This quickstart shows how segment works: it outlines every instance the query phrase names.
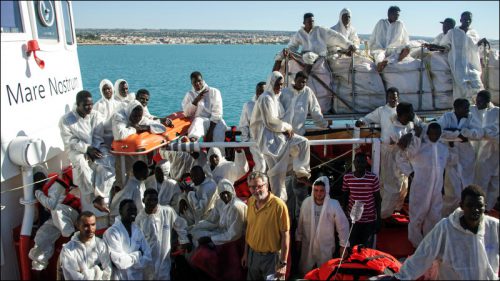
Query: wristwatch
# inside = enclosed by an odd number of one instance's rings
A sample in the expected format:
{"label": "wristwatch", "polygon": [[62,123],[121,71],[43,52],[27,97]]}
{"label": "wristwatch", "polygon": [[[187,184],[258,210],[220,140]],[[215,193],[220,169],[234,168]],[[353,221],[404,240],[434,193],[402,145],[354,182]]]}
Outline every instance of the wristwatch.
{"label": "wristwatch", "polygon": [[287,262],[285,261],[280,261],[282,260],[279,261],[280,267],[283,267],[287,265]]}

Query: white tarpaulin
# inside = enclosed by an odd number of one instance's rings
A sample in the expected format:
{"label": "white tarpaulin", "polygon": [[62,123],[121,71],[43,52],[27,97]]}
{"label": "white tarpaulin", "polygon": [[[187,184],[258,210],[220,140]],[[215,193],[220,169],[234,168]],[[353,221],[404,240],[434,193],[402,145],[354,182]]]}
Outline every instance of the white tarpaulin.
{"label": "white tarpaulin", "polygon": [[[343,57],[339,58],[329,57],[328,62],[333,73],[334,81],[334,92],[345,101],[355,108],[358,112],[365,113],[371,112],[376,108],[386,103],[384,86],[381,78],[376,70],[376,66],[373,61],[368,58],[360,56],[354,56],[354,78],[353,78],[352,57]],[[334,102],[333,107],[336,113],[351,113],[354,112],[338,99],[334,97]],[[354,104],[353,101],[353,81],[354,79]]]}
{"label": "white tarpaulin", "polygon": [[[495,105],[499,106],[499,82],[500,76],[499,69],[499,51],[495,49],[490,49],[488,55],[488,68],[486,72],[483,68],[483,72],[482,79],[484,84],[491,93],[491,100]],[[484,76],[487,75],[487,78]]]}

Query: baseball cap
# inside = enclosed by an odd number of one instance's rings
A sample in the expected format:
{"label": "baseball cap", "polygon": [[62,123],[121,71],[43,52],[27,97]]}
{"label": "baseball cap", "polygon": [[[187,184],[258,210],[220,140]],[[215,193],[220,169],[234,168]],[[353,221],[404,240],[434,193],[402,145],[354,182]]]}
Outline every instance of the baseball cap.
{"label": "baseball cap", "polygon": [[450,18],[446,18],[445,20],[440,22],[442,24],[447,23],[453,26],[455,26],[456,23],[454,19]]}

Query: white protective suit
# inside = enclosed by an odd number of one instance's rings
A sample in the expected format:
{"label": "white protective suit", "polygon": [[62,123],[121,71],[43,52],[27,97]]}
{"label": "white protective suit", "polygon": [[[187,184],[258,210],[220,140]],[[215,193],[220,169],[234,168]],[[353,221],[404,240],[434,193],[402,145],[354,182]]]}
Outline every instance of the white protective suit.
{"label": "white protective suit", "polygon": [[160,167],[163,173],[163,183],[156,182],[156,189],[159,193],[158,197],[158,201],[160,205],[165,206],[167,205],[172,207],[178,213],[178,198],[182,192],[177,182],[169,177],[170,173],[170,161],[163,159],[157,163],[157,167]]}
{"label": "white protective suit", "polygon": [[320,128],[328,128],[328,121],[324,119],[319,103],[311,88],[306,85],[301,91],[297,91],[293,86],[284,89],[280,95],[279,100],[285,112],[284,116],[282,120],[287,123],[292,125],[294,133],[303,136],[306,131],[305,124],[308,114],[310,114],[316,126]]}
{"label": "white protective suit", "polygon": [[278,79],[283,77],[280,72],[274,71],[271,76],[266,90],[258,99],[253,112],[250,124],[250,129],[251,133],[255,138],[257,145],[264,155],[266,163],[269,168],[268,173],[272,192],[286,202],[287,196],[285,182],[285,178],[288,171],[289,162],[293,162],[293,170],[298,178],[306,177],[310,178],[310,154],[309,143],[307,139],[301,136],[295,135],[289,139],[282,133],[293,128],[289,123],[282,121],[284,114],[284,110],[279,100],[279,96],[274,93],[273,86]]}
{"label": "white protective suit", "polygon": [[479,142],[475,167],[475,175],[474,183],[482,187],[486,195],[487,210],[492,209],[495,204],[496,199],[499,195],[499,108],[491,103],[483,110],[478,110],[476,106],[471,106],[470,112],[474,119],[478,120],[477,122],[482,125],[484,136]]}
{"label": "white protective suit", "polygon": [[455,27],[447,32],[446,36],[443,37],[441,44],[449,48],[448,56],[448,60],[454,81],[453,86],[453,100],[460,98],[466,98],[470,100],[479,91],[484,88],[481,79],[481,72],[482,70],[480,61],[479,50],[477,44],[480,38],[477,32],[473,29],[469,29],[466,34],[460,27]]}
{"label": "white protective suit", "polygon": [[100,238],[95,236],[85,243],[82,243],[79,238],[80,232],[76,232],[68,243],[64,244],[60,254],[60,261],[65,280],[110,280],[112,272],[111,262],[108,249],[106,243]]}
{"label": "white protective suit", "polygon": [[145,269],[152,261],[152,256],[151,249],[148,244],[141,229],[137,226],[135,222],[131,224],[131,233],[130,237],[129,234],[122,222],[120,217],[117,217],[113,225],[107,229],[103,235],[103,238],[108,247],[110,258],[115,267],[113,270],[113,280],[143,280],[144,278]]}
{"label": "white protective suit", "polygon": [[190,153],[182,151],[173,151],[162,149],[160,149],[160,154],[162,158],[167,160],[171,163],[170,176],[175,180],[180,181],[183,175],[190,172],[191,168],[195,166],[202,166],[206,173],[210,171],[207,161],[207,153],[200,151],[197,159],[194,158]]}
{"label": "white protective suit", "polygon": [[432,42],[432,44],[433,44],[437,45],[442,46],[442,41],[446,34],[442,33],[441,33],[437,35]]}
{"label": "white protective suit", "polygon": [[[458,157],[458,161],[455,165],[451,164],[446,167],[444,186],[443,209],[443,217],[448,216],[452,211],[458,207],[462,190],[467,186],[473,183],[474,176],[475,154],[473,147],[470,141],[466,142],[455,141],[453,146],[457,147]],[[466,118],[462,118],[459,123],[454,112],[447,112],[442,115],[438,121],[442,129],[442,139],[451,140],[456,139],[460,133],[470,140],[480,140],[483,135],[483,131],[479,122],[473,118],[471,114]],[[448,129],[456,129],[456,131],[451,131]]]}
{"label": "white protective suit", "polygon": [[411,184],[410,188],[409,203],[409,213],[410,221],[408,227],[408,239],[416,249],[425,236],[440,220],[443,204],[442,194],[441,194],[443,183],[443,174],[447,163],[452,163],[457,161],[456,151],[449,151],[448,146],[440,141],[435,142],[431,142],[426,133],[427,127],[423,129],[421,138],[413,136],[412,142],[406,150],[398,152],[396,164],[400,167],[408,167],[408,161],[411,165],[412,170],[401,169],[407,177],[414,170],[414,179]]}
{"label": "white protective suit", "polygon": [[331,29],[336,31],[342,35],[348,40],[351,42],[358,48],[360,43],[360,40],[358,36],[355,28],[353,27],[351,21],[346,27],[343,23],[342,20],[342,16],[345,14],[353,15],[349,9],[345,8],[343,9],[342,9],[339,15],[339,20],[337,24],[331,27]]}
{"label": "white protective suit", "polygon": [[403,46],[408,45],[409,41],[409,35],[407,31],[403,22],[398,20],[392,23],[390,23],[388,19],[381,19],[376,25],[370,37],[369,44],[369,48],[372,54],[375,58],[375,62],[378,63],[384,60],[384,58],[389,56],[393,53],[398,51]]}
{"label": "white protective suit", "polygon": [[213,147],[208,151],[207,158],[210,159],[211,155],[214,154],[218,156],[219,160],[218,164],[211,172],[213,180],[218,184],[222,179],[228,179],[232,184],[243,176],[249,171],[249,167],[244,151],[239,152],[235,151],[235,157],[234,162],[226,160],[224,156],[222,156],[220,149],[216,147]]}
{"label": "white protective suit", "polygon": [[332,258],[332,256],[335,252],[335,232],[338,232],[341,247],[349,247],[348,235],[349,237],[349,223],[338,201],[330,198],[329,194],[330,190],[329,180],[325,175],[316,180],[314,184],[319,181],[325,183],[325,197],[319,218],[318,224],[316,225],[315,215],[314,188],[312,194],[303,201],[301,208],[298,226],[296,232],[296,240],[301,242],[301,255],[299,265],[301,274],[305,274],[316,266],[318,267]]}
{"label": "white protective suit", "polygon": [[109,205],[110,213],[110,222],[112,223],[119,214],[119,206],[121,201],[125,199],[130,199],[134,200],[135,205],[138,210],[139,211],[143,209],[144,205],[142,201],[144,192],[146,189],[151,188],[156,189],[156,185],[152,183],[156,183],[149,180],[139,181],[135,176],[131,176],[128,180],[124,187],[114,195],[111,199],[110,206]]}
{"label": "white protective suit", "polygon": [[438,261],[438,280],[498,280],[499,260],[499,220],[483,214],[477,235],[465,229],[460,225],[460,217],[463,216],[463,211],[458,207],[450,216],[440,221],[424,239],[413,255],[406,260],[400,270],[394,276],[400,280],[416,280],[426,272],[432,265],[434,261]]}
{"label": "white protective suit", "polygon": [[299,52],[299,47],[302,46],[302,53],[308,52],[312,52],[320,56],[325,57],[327,54],[327,46],[337,46],[343,49],[348,49],[352,43],[341,34],[334,30],[325,27],[319,26],[314,26],[309,33],[305,31],[304,27],[301,27],[297,33],[290,39],[288,46],[289,49],[295,52]]}
{"label": "white protective suit", "polygon": [[[62,234],[65,237],[70,237],[73,232],[75,231],[74,224],[78,215],[78,212],[69,206],[62,204],[66,195],[66,191],[64,187],[56,181],[52,185],[48,191],[48,196],[45,195],[42,190],[35,190],[35,196],[42,206],[50,211],[51,216],[37,231],[34,239],[35,245],[30,251],[29,254],[34,269],[41,270],[47,267],[49,260],[53,255],[55,243]],[[44,173],[47,177],[48,173],[46,166],[38,165],[33,168],[33,174],[40,172]]]}
{"label": "white protective suit", "polygon": [[[128,102],[126,106],[115,113],[113,117],[112,124],[113,128],[113,134],[114,140],[121,140],[125,139],[129,136],[137,133],[136,129],[132,127],[129,127],[129,119],[132,112],[135,107],[139,106],[143,107],[140,102],[136,100]],[[150,132],[154,134],[160,134],[166,132],[166,127],[158,122],[147,118],[143,115],[142,119],[139,121],[139,125],[150,125]]]}
{"label": "white protective suit", "polygon": [[129,92],[127,96],[126,97],[122,97],[119,92],[119,84],[123,81],[127,82],[128,85],[128,83],[126,80],[122,79],[119,79],[115,81],[114,87],[114,91],[113,96],[115,100],[119,102],[119,107],[123,108],[127,106],[128,103],[134,100],[135,100],[135,95],[133,92]]}
{"label": "white protective suit", "polygon": [[156,212],[152,214],[147,214],[143,209],[138,215],[136,219],[138,228],[140,228],[151,250],[152,262],[145,271],[144,278],[147,280],[170,280],[171,261],[170,257],[171,249],[172,230],[175,230],[178,235],[178,240],[180,244],[185,244],[190,242],[187,236],[187,222],[182,218],[178,217],[174,209],[169,206],[164,206],[158,205]]}
{"label": "white protective suit", "polygon": [[[256,102],[255,97],[250,101],[246,102],[243,106],[241,114],[238,128],[241,132],[241,141],[246,142],[250,141],[254,141],[254,139],[250,133],[250,122],[253,110]],[[249,148],[251,154],[253,159],[254,163],[253,171],[265,172],[267,170],[264,157],[263,155],[257,147],[254,146]]]}
{"label": "white protective suit", "polygon": [[99,88],[102,97],[98,101],[94,103],[93,108],[95,110],[101,114],[103,119],[104,129],[104,136],[103,134],[104,141],[109,148],[111,148],[111,144],[113,140],[112,123],[112,118],[114,114],[119,108],[120,102],[112,96],[109,100],[105,98],[104,93],[103,95],[102,87],[107,84],[111,87],[111,91],[114,91],[113,85],[110,80],[105,79],[100,82]]}
{"label": "white protective suit", "polygon": [[[73,181],[79,188],[81,192],[82,210],[91,210],[92,201],[94,197],[100,195],[108,199],[109,189],[112,184],[114,157],[105,145],[103,137],[103,127],[102,116],[94,110],[83,119],[75,109],[65,114],[60,120],[59,126],[62,139],[70,161],[73,167]],[[103,153],[104,157],[93,162],[88,160],[86,154],[89,146],[95,147]]]}
{"label": "white protective suit", "polygon": [[217,188],[217,185],[213,179],[206,177],[204,181],[199,185],[195,186],[195,191],[190,191],[187,195],[187,200],[190,208],[194,216],[195,223],[203,219],[205,219],[209,216],[210,212],[214,207],[217,196],[216,192]]}
{"label": "white protective suit", "polygon": [[[408,190],[408,176],[406,176],[396,164],[396,158],[399,148],[396,144],[402,136],[413,131],[415,123],[413,122],[420,122],[420,119],[416,116],[414,121],[409,122],[407,125],[402,125],[397,119],[397,115],[393,115],[390,117],[391,125],[386,136],[389,138],[387,144],[382,146],[387,150],[381,156],[385,158],[381,161],[388,166],[381,166],[381,176],[383,184],[381,187],[381,195],[382,199],[381,206],[381,218],[384,219],[390,217],[394,211],[402,209]],[[394,145],[389,143],[394,142]]]}
{"label": "white protective suit", "polygon": [[[188,131],[188,136],[189,138],[193,137],[197,139],[205,135],[210,125],[210,121],[216,123],[213,133],[213,142],[223,142],[225,139],[225,132],[227,127],[223,118],[223,106],[221,94],[219,90],[209,86],[205,83],[200,91],[196,91],[193,86],[189,92],[187,92],[182,102],[182,108],[186,116],[194,119]],[[193,105],[192,103],[196,96],[207,89],[207,87],[209,92],[199,101],[197,106]]]}
{"label": "white protective suit", "polygon": [[198,238],[205,236],[209,236],[215,245],[219,245],[237,240],[244,234],[246,227],[246,223],[247,205],[238,198],[237,198],[233,184],[228,179],[222,179],[217,186],[218,194],[228,190],[232,195],[232,200],[226,205],[219,197],[217,200],[215,206],[210,215],[206,220],[202,220],[195,225],[191,230],[193,237],[193,242],[197,244]]}

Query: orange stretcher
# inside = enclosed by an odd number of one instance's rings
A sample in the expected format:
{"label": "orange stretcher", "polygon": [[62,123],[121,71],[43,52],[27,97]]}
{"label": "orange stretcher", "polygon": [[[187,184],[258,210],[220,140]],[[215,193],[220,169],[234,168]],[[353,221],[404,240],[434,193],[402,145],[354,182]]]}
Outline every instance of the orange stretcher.
{"label": "orange stretcher", "polygon": [[183,112],[181,111],[172,114],[166,117],[172,120],[173,127],[167,127],[166,133],[160,134],[152,134],[148,132],[144,132],[139,134],[134,134],[123,140],[115,141],[112,142],[111,152],[116,155],[137,155],[146,154],[167,144],[167,143],[187,134],[187,132],[191,124],[191,119],[185,116]]}
{"label": "orange stretcher", "polygon": [[180,111],[172,114],[166,117],[172,120],[173,127],[167,127],[167,131],[163,135],[166,139],[168,141],[172,141],[182,136],[187,135],[188,130],[191,124],[191,120],[188,116],[187,118],[182,111]]}
{"label": "orange stretcher", "polygon": [[164,136],[157,134],[152,134],[148,132],[142,132],[144,133],[130,135],[130,136],[123,140],[113,140],[111,147],[111,153],[119,155],[134,155],[145,154],[163,146],[167,144],[167,142]]}

